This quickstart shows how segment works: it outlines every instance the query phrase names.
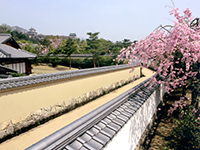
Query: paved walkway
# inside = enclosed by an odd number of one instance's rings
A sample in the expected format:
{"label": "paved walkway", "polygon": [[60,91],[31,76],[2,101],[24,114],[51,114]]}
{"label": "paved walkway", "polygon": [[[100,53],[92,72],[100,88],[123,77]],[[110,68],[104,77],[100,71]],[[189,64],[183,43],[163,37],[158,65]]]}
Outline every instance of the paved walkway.
{"label": "paved walkway", "polygon": [[[93,101],[87,104],[68,113],[52,120],[46,123],[27,132],[13,138],[4,142],[5,143],[0,144],[0,149],[3,150],[13,150],[11,149],[19,150],[24,149],[28,147],[42,139],[58,130],[63,127],[71,123],[81,117],[92,111],[97,108],[109,101],[128,90],[134,86],[145,80],[151,76],[152,76],[152,71],[151,71],[147,69],[143,69],[143,74],[145,74],[145,77],[141,78],[133,83],[131,83],[119,89],[112,92]],[[102,79],[108,81],[112,80],[111,83],[113,83],[113,78],[115,78],[115,82],[116,82],[116,78],[114,77],[117,72],[113,74],[108,78]],[[125,74],[122,70],[121,74],[117,74],[116,76],[125,77],[127,72],[129,70],[123,70],[126,72]],[[85,86],[84,86],[79,90],[84,90]],[[98,80],[101,82],[97,76],[97,82]],[[98,85],[100,83],[94,83]],[[108,85],[107,82],[106,85]]]}

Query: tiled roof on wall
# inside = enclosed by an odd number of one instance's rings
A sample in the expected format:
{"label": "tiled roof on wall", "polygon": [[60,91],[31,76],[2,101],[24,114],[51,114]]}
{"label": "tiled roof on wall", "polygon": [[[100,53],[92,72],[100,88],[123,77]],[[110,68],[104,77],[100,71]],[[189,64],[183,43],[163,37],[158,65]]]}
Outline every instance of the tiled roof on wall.
{"label": "tiled roof on wall", "polygon": [[83,117],[56,132],[35,144],[28,148],[27,150],[42,149],[48,150],[52,149],[67,150],[98,150],[104,148],[108,142],[110,142],[112,139],[118,132],[128,121],[143,104],[155,90],[158,86],[158,84],[153,85],[150,89],[145,84],[149,81],[147,80],[145,81],[126,92],[112,100]]}

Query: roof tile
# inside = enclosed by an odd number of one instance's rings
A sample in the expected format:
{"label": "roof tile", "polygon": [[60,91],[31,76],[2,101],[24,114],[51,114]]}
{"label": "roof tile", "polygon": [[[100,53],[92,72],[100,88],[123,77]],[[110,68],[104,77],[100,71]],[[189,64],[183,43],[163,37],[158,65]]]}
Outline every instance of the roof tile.
{"label": "roof tile", "polygon": [[80,149],[83,145],[78,141],[76,140],[70,144],[65,147],[70,150],[75,150]]}
{"label": "roof tile", "polygon": [[93,140],[91,140],[88,142],[84,144],[84,146],[91,150],[99,150],[103,148],[103,145],[96,141],[92,139]]}
{"label": "roof tile", "polygon": [[106,135],[111,138],[116,134],[116,131],[112,130],[111,128],[105,127],[102,131],[101,129],[101,134],[102,132],[105,136]]}
{"label": "roof tile", "polygon": [[82,143],[85,143],[92,139],[92,137],[88,134],[86,133],[81,136],[76,139],[78,140]]}
{"label": "roof tile", "polygon": [[111,139],[109,137],[101,133],[97,134],[97,135],[93,137],[93,139],[104,145],[106,145],[106,143]]}

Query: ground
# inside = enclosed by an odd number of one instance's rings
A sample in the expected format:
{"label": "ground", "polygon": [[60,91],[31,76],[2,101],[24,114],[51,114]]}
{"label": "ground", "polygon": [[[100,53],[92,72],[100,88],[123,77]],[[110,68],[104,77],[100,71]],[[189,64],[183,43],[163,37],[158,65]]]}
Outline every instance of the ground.
{"label": "ground", "polygon": [[162,116],[159,116],[159,118],[155,120],[155,121],[149,135],[143,145],[143,150],[162,150],[167,148],[166,146],[167,142],[164,138],[170,135],[170,133],[175,125],[173,123],[172,119],[165,114],[162,113]]}
{"label": "ground", "polygon": [[78,70],[77,68],[73,68],[69,69],[69,67],[63,66],[58,65],[57,67],[52,67],[45,63],[41,63],[37,65],[32,65],[32,74],[30,75],[41,74],[52,73],[61,71],[65,71]]}
{"label": "ground", "polygon": [[[171,105],[174,101],[173,99],[172,101],[167,103],[167,105],[162,105],[161,107],[161,111],[158,111],[158,113],[157,118],[153,124],[153,126],[150,132],[148,137],[147,137],[145,142],[143,143],[142,150],[166,150],[167,148],[166,143],[167,145],[167,140],[164,138],[168,137],[175,126],[174,122],[173,121],[172,117],[167,115],[168,114],[168,110]],[[191,99],[191,91],[189,90],[187,90],[187,92],[186,96]],[[187,106],[189,106],[191,102],[192,101],[187,101]],[[199,103],[199,107],[200,109],[200,105]]]}

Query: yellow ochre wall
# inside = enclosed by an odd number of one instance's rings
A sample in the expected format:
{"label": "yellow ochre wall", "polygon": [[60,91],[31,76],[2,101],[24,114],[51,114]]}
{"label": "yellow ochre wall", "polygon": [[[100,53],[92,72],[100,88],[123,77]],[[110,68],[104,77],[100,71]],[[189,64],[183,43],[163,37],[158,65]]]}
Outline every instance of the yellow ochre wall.
{"label": "yellow ochre wall", "polygon": [[70,79],[44,84],[40,84],[35,86],[31,86],[19,89],[15,89],[8,91],[4,91],[0,93],[0,115],[1,113],[0,122],[0,127],[3,122],[7,122],[11,119],[13,122],[17,122],[27,117],[31,113],[39,109],[47,107],[63,102],[70,103],[70,99],[84,94],[85,93],[110,85],[121,80],[126,80],[131,77],[135,76],[136,77],[140,77],[140,67],[136,67],[133,73],[128,72],[132,69],[130,68],[117,71],[98,74]]}

